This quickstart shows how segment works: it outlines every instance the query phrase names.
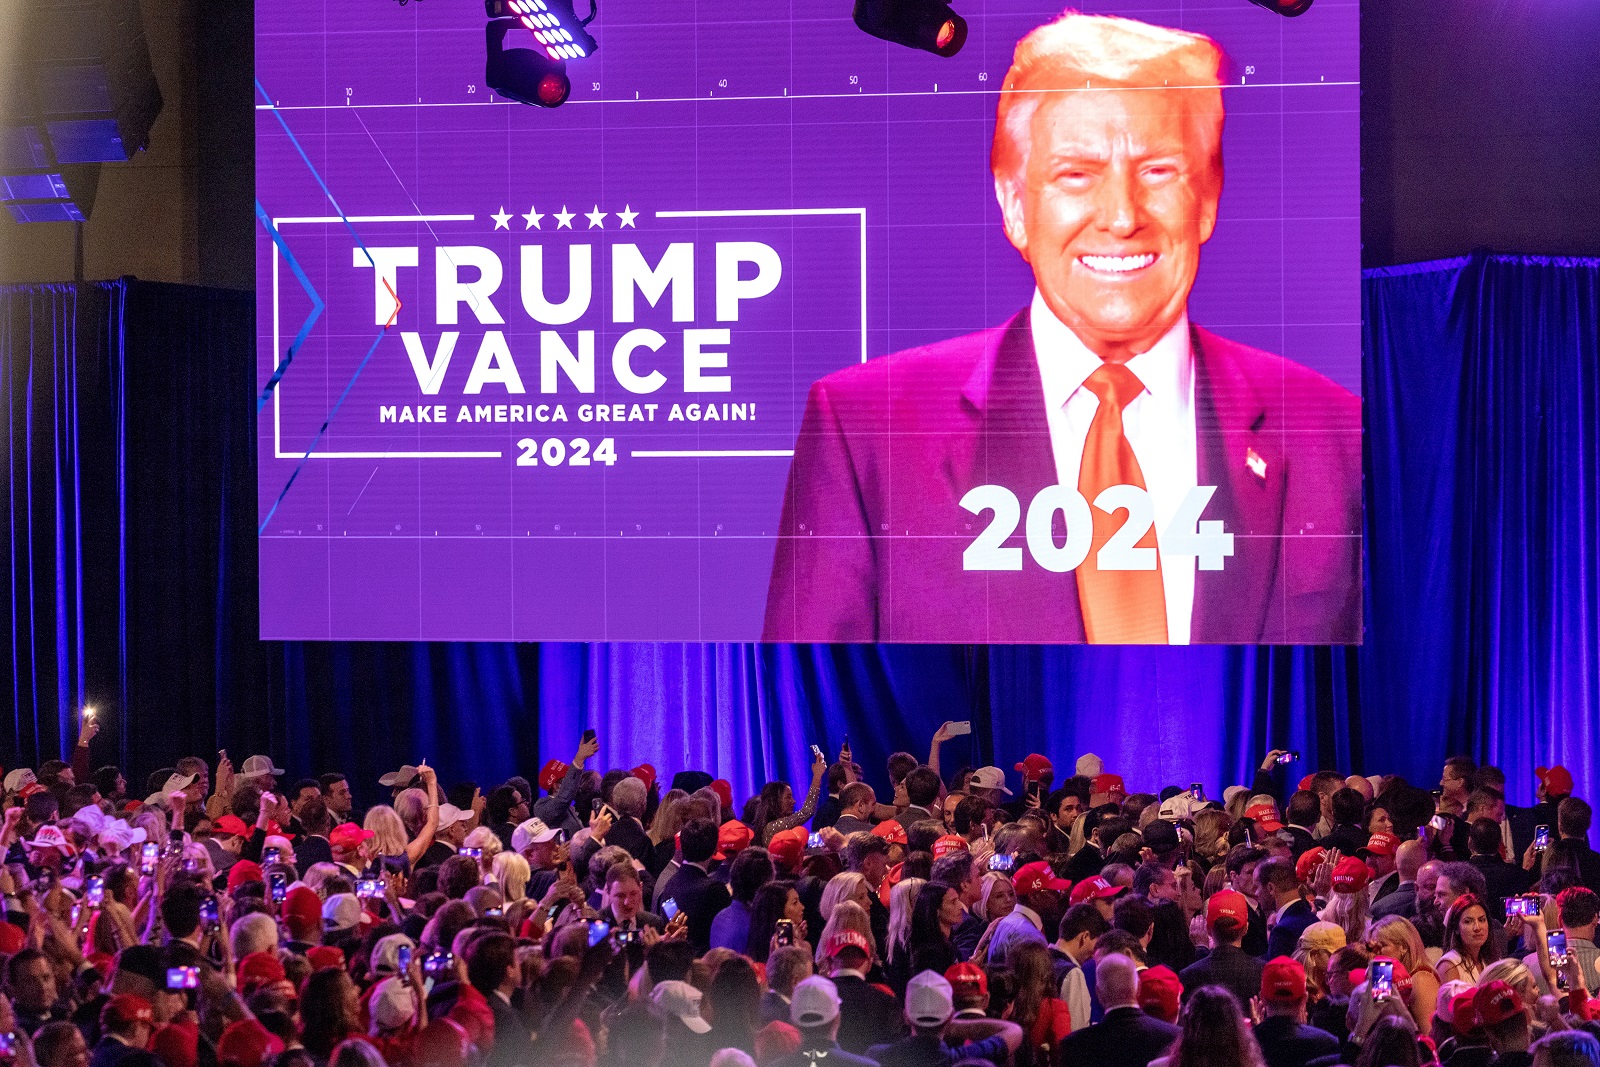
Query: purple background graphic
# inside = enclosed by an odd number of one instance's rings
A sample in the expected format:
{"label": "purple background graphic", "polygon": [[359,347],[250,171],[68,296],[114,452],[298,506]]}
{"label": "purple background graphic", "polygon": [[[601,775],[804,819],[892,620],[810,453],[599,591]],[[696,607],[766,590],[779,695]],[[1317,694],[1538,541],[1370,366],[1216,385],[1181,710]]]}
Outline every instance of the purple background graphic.
{"label": "purple background graphic", "polygon": [[[757,640],[789,460],[784,455],[699,458],[639,457],[639,451],[786,451],[792,448],[810,383],[855,361],[998,324],[1029,301],[1033,278],[1003,235],[988,166],[996,94],[1018,38],[1060,10],[1038,0],[964,0],[972,36],[953,60],[883,44],[853,27],[849,0],[725,3],[606,0],[594,24],[598,53],[570,66],[572,99],[555,112],[504,102],[484,86],[483,9],[471,3],[287,3],[257,5],[257,77],[266,96],[256,111],[258,200],[327,307],[259,417],[261,609],[263,639]],[[1091,7],[1212,35],[1228,53],[1226,181],[1216,234],[1205,247],[1190,318],[1226,337],[1290,357],[1359,392],[1357,4],[1322,0],[1303,18],[1285,21],[1240,0]],[[654,308],[637,296],[634,323],[611,321],[611,247],[634,242],[652,266],[670,242],[694,243],[694,322],[674,322],[666,297]],[[494,304],[506,325],[480,325],[464,304],[456,327],[434,321],[434,248],[488,247],[505,266]],[[266,230],[258,226],[258,378],[264,386],[312,306]],[[590,310],[572,325],[541,326],[521,309],[519,248],[542,243],[548,298],[566,297],[569,245],[590,244],[595,269]],[[716,241],[761,241],[778,251],[783,276],[771,295],[741,303],[738,322],[717,321],[713,273]],[[401,312],[390,331],[374,325],[373,270],[351,266],[355,241],[320,187],[319,176],[367,247],[417,246],[420,266],[400,269]],[[576,350],[578,330],[595,331],[595,393],[540,393],[540,331],[549,329]],[[730,393],[683,393],[682,331],[726,328]],[[484,332],[503,330],[527,393],[461,392]],[[615,466],[517,466],[520,439],[615,439]],[[631,328],[657,329],[667,344],[634,354],[636,372],[660,369],[668,383],[647,397],[627,393],[611,374],[611,346]],[[430,357],[446,329],[462,334],[438,394],[422,395],[400,334],[414,330]],[[460,406],[565,404],[569,423],[455,423]],[[754,404],[750,422],[664,422],[672,403]],[[580,423],[578,404],[656,403],[657,422]],[[379,407],[445,404],[451,422],[380,424]],[[817,212],[840,213],[671,218],[662,212]],[[498,458],[410,458],[395,452],[499,453]]]}

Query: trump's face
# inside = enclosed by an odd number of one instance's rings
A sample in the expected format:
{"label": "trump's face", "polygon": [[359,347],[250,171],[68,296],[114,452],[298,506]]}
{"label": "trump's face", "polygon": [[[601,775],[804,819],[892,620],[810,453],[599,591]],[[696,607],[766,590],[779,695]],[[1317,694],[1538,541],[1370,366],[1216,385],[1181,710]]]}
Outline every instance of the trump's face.
{"label": "trump's face", "polygon": [[1041,293],[1050,310],[1104,360],[1120,362],[1148,350],[1181,316],[1198,269],[1200,248],[1214,228],[1220,179],[1191,135],[1180,90],[1124,89],[1047,94],[1031,116],[1023,173],[996,177],[1008,237],[1032,266]]}

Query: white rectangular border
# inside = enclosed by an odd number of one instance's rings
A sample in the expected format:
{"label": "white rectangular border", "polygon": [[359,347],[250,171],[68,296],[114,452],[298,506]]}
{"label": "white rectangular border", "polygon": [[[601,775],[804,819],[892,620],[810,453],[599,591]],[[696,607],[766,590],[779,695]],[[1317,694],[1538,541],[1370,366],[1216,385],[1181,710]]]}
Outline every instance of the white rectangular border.
{"label": "white rectangular border", "polygon": [[[861,363],[868,360],[867,317],[867,230],[866,207],[842,208],[748,209],[655,212],[656,218],[782,217],[856,215],[859,221]],[[273,392],[274,458],[364,459],[503,458],[503,452],[476,452],[387,451],[284,453],[281,444],[281,402],[282,380]],[[475,221],[476,215],[420,215],[312,216],[273,218],[274,227],[296,224],[459,222]],[[631,458],[756,458],[793,457],[793,450],[642,450],[629,452]],[[279,244],[272,241],[272,330],[274,362],[282,348],[279,300],[280,293]]]}

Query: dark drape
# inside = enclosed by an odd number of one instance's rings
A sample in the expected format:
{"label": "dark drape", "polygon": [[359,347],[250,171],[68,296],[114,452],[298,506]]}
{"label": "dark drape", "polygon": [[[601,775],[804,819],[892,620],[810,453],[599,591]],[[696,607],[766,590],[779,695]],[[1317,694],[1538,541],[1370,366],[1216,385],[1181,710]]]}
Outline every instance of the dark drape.
{"label": "dark drape", "polygon": [[1429,780],[1446,754],[1465,751],[1506,768],[1515,801],[1531,795],[1533,765],[1561,761],[1592,791],[1600,713],[1596,527],[1600,262],[1484,256],[1366,274],[1367,640],[1363,648],[1122,649],[936,646],[365,644],[260,643],[256,638],[251,305],[249,295],[137,283],[0,290],[6,467],[4,590],[13,625],[4,678],[13,700],[0,755],[32,764],[63,751],[85,699],[108,710],[99,760],[122,758],[138,777],[187,753],[268,753],[296,775],[346,768],[371,800],[379,773],[426,755],[446,776],[491,783],[572,751],[584,727],[600,731],[605,766],[650,762],[666,774],[693,765],[731,779],[741,796],[772,776],[802,782],[811,742],[835,746],[846,736],[875,778],[892,750],[926,754],[929,735],[943,719],[972,720],[974,732],[945,746],[946,769],[1044,752],[1063,764],[1091,750],[1135,783],[1204,781],[1211,790],[1242,779],[1269,746],[1301,751],[1297,774],[1322,765]]}

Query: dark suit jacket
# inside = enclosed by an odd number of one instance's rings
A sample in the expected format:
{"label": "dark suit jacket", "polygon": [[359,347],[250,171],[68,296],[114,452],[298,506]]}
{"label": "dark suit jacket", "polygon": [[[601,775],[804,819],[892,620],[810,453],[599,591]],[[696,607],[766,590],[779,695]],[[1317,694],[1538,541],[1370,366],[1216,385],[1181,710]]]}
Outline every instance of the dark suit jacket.
{"label": "dark suit jacket", "polygon": [[632,818],[624,817],[617,822],[607,834],[605,844],[618,846],[625,849],[633,859],[645,863],[653,857],[654,845],[641,825]]}
{"label": "dark suit jacket", "polygon": [[1212,950],[1210,954],[1183,969],[1179,975],[1183,988],[1183,998],[1186,1002],[1193,990],[1205,985],[1215,985],[1231,990],[1243,1005],[1248,1005],[1251,998],[1260,993],[1263,962],[1246,954],[1240,947],[1223,945]]}
{"label": "dark suit jacket", "polygon": [[534,1054],[530,1027],[523,1014],[495,993],[490,993],[486,998],[493,1014],[495,1025],[494,1046],[487,1062],[491,1067],[536,1067],[537,1061]]}
{"label": "dark suit jacket", "polygon": [[1284,1016],[1271,1016],[1255,1027],[1255,1036],[1268,1067],[1305,1067],[1315,1059],[1340,1053],[1341,1047],[1339,1039],[1333,1035],[1311,1026],[1299,1024]]}
{"label": "dark suit jacket", "polygon": [[[1021,548],[1021,570],[965,572],[962,553],[990,523],[990,515],[973,516],[958,503],[973,487],[995,483],[1015,493],[1024,510],[1039,491],[1058,482],[1026,309],[1001,327],[877,359],[829,375],[812,386],[790,470],[766,608],[765,641],[1037,642],[1082,643],[1085,639],[1074,575],[1045,572],[1028,554],[1021,522],[1006,545]],[[1306,367],[1194,328],[1198,485],[1218,487],[1203,516],[1221,520],[1235,541],[1222,570],[1197,570],[1192,625],[1194,643],[1349,643],[1361,640],[1361,423],[1359,399]]]}
{"label": "dark suit jacket", "polygon": [[315,862],[332,862],[331,845],[326,837],[306,835],[294,843],[295,865],[299,873],[304,874]]}
{"label": "dark suit jacket", "polygon": [[1396,915],[1410,919],[1415,919],[1416,901],[1416,882],[1408,882],[1401,885],[1375,902],[1372,909],[1372,915],[1374,919]]}
{"label": "dark suit jacket", "polygon": [[662,899],[673,899],[680,910],[688,916],[687,937],[697,956],[702,955],[709,949],[710,929],[715,916],[731,902],[731,896],[726,886],[715,881],[697,866],[686,864],[681,866],[668,882],[661,894]]}
{"label": "dark suit jacket", "polygon": [[1292,903],[1269,933],[1267,959],[1292,955],[1297,945],[1299,937],[1307,927],[1316,921],[1316,915],[1312,907],[1303,900]]}
{"label": "dark suit jacket", "polygon": [[1136,1007],[1119,1007],[1106,1012],[1101,1023],[1074,1032],[1060,1043],[1058,1061],[1061,1067],[1147,1067],[1151,1060],[1163,1056],[1180,1033],[1178,1027],[1148,1015]]}
{"label": "dark suit jacket", "polygon": [[849,974],[833,978],[840,1000],[840,1024],[837,1040],[842,1049],[858,1054],[864,1053],[870,1046],[897,1041],[904,1031],[900,1003],[890,994],[868,984],[862,979]]}
{"label": "dark suit jacket", "polygon": [[90,1059],[90,1067],[163,1067],[163,1061],[146,1050],[127,1045],[108,1035],[102,1037],[92,1051]]}
{"label": "dark suit jacket", "polygon": [[1504,898],[1527,892],[1536,879],[1534,873],[1523,870],[1520,866],[1505,862],[1497,856],[1473,856],[1467,861],[1485,876],[1490,916],[1504,915]]}

